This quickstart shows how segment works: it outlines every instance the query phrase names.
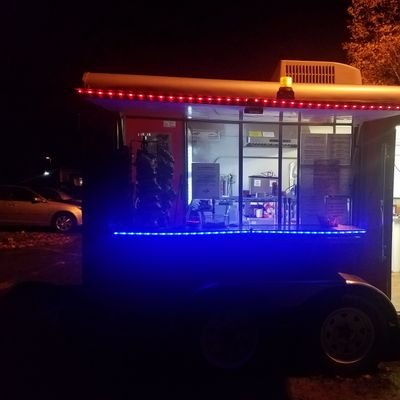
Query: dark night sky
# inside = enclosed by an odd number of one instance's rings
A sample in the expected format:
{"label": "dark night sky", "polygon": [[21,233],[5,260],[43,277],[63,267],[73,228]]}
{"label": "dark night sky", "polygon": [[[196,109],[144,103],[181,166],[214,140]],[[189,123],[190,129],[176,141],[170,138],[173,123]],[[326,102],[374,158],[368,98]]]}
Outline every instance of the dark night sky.
{"label": "dark night sky", "polygon": [[295,4],[279,2],[188,2],[183,3],[169,2],[158,5],[153,2],[115,1],[103,6],[101,2],[70,1],[66,2],[24,0],[3,5],[2,44],[2,65],[4,82],[2,118],[0,161],[0,180],[10,180],[32,174],[38,160],[48,153],[58,164],[79,164],[80,155],[76,112],[73,106],[73,88],[81,85],[82,72],[89,71],[256,80],[269,80],[280,59],[324,60],[346,62],[346,57],[341,44],[348,39],[347,25],[349,20],[347,8],[352,0],[303,1]]}

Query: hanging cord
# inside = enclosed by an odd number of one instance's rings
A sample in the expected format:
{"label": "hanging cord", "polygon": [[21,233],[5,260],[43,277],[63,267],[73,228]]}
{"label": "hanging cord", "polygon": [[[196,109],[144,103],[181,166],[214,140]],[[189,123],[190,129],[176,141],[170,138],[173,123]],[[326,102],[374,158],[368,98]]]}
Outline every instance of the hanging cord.
{"label": "hanging cord", "polygon": [[174,223],[175,227],[176,226],[177,220],[178,209],[179,203],[180,198],[181,200],[183,205],[184,204],[183,193],[183,175],[181,174],[179,179],[177,195],[176,194],[175,204]]}

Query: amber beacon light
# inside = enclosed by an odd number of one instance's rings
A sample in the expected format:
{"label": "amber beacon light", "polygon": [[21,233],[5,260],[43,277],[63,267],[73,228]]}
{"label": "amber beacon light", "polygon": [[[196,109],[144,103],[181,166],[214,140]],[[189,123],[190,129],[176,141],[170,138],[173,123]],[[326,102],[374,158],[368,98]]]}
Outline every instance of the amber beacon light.
{"label": "amber beacon light", "polygon": [[283,76],[281,77],[280,78],[280,87],[277,93],[277,99],[295,99],[295,95],[293,90],[292,87],[292,77],[288,76]]}

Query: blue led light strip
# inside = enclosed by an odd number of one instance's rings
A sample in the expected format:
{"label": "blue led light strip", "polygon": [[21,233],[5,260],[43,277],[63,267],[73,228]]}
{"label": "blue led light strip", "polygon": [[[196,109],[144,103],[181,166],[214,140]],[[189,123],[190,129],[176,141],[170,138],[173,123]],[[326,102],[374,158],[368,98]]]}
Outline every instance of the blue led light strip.
{"label": "blue led light strip", "polygon": [[315,230],[311,231],[303,230],[258,230],[236,231],[202,231],[180,232],[143,232],[119,231],[113,232],[114,235],[123,236],[193,236],[216,235],[247,235],[252,234],[275,235],[338,235],[345,236],[365,234],[367,230],[358,230],[329,231],[321,231]]}

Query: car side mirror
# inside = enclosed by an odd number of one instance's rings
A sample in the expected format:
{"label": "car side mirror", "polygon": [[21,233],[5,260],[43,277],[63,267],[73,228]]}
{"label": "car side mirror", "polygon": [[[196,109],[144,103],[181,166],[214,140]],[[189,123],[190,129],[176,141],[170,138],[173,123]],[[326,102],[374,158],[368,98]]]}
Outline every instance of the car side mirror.
{"label": "car side mirror", "polygon": [[36,203],[45,202],[45,200],[43,198],[39,197],[33,197],[32,199],[32,203]]}

